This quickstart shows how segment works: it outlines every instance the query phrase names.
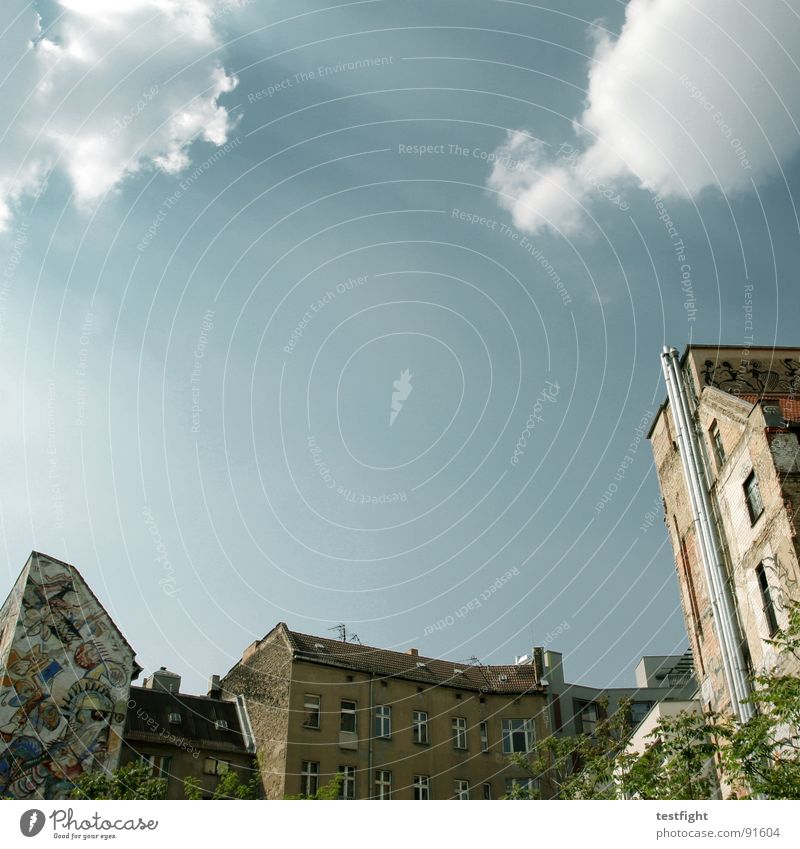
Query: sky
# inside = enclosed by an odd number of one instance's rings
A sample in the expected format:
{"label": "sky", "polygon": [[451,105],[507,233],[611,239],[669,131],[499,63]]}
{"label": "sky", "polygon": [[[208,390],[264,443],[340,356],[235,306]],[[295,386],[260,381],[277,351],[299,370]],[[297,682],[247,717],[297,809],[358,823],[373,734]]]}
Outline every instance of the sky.
{"label": "sky", "polygon": [[0,518],[0,596],[9,590],[32,548],[76,564],[150,671],[163,665],[181,674],[188,692],[204,692],[208,675],[225,673],[248,645],[283,620],[294,630],[328,636],[339,623],[366,644],[465,661],[508,664],[537,644],[564,653],[567,678],[596,686],[629,686],[641,655],[683,653],[687,643],[647,430],[665,394],[658,356],[664,344],[797,345],[800,163],[800,3],[795,0],[558,0],[365,0],[337,3],[273,0],[6,0],[0,13]]}

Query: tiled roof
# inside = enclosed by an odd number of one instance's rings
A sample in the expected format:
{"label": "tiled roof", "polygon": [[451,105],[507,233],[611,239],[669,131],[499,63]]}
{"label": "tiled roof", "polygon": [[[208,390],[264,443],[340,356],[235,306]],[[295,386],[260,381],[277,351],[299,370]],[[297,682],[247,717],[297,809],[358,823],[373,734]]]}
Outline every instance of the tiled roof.
{"label": "tiled roof", "polygon": [[286,632],[292,649],[297,657],[315,662],[330,664],[358,671],[374,673],[383,677],[399,677],[430,685],[451,686],[466,690],[474,690],[495,693],[519,694],[542,688],[538,681],[535,668],[530,665],[496,665],[492,666],[470,665],[383,649],[290,631],[287,627]]}
{"label": "tiled roof", "polygon": [[761,402],[770,405],[776,405],[780,407],[782,418],[786,421],[795,423],[800,422],[800,399],[783,396],[770,397],[755,395],[742,395],[738,397],[740,397],[754,404]]}
{"label": "tiled roof", "polygon": [[[235,704],[228,701],[200,696],[167,693],[160,690],[131,686],[124,735],[126,739],[148,740],[180,746],[185,746],[187,742],[200,743],[206,748],[216,748],[246,750]],[[170,722],[170,714],[179,714],[180,722]],[[227,729],[218,727],[217,720],[227,723]]]}

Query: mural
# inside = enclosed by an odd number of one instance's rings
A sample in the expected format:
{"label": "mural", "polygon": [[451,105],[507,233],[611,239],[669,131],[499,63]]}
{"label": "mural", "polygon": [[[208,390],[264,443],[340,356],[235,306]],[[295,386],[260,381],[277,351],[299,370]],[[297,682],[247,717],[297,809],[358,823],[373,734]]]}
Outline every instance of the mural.
{"label": "mural", "polygon": [[773,392],[783,394],[800,394],[800,362],[792,358],[772,359],[764,363],[757,359],[714,362],[710,359],[706,359],[698,366],[704,385],[714,386],[732,394],[761,394]]}
{"label": "mural", "polygon": [[34,552],[0,613],[0,798],[35,798],[58,799],[68,796],[75,779],[85,771],[117,768],[131,678],[135,665],[133,651],[74,567]]}

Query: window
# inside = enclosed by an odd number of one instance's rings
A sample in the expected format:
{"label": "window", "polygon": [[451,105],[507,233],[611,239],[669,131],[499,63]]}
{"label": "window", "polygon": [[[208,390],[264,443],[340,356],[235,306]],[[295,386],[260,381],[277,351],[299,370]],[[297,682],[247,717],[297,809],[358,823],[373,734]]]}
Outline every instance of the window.
{"label": "window", "polygon": [[151,767],[151,775],[155,778],[168,778],[170,774],[171,757],[147,754],[142,754],[140,757],[141,762]]}
{"label": "window", "polygon": [[429,743],[428,724],[428,716],[427,712],[421,711],[412,711],[412,729],[413,741],[416,743],[425,744]]}
{"label": "window", "polygon": [[375,798],[381,800],[387,800],[391,799],[392,787],[392,775],[391,771],[385,770],[376,770],[375,775]]}
{"label": "window", "polygon": [[630,719],[632,727],[637,727],[653,707],[653,701],[633,701],[630,705]]}
{"label": "window", "polygon": [[342,781],[339,794],[339,799],[346,800],[352,800],[356,798],[355,791],[355,776],[356,770],[355,766],[341,765],[338,768],[338,774],[342,776]]}
{"label": "window", "polygon": [[768,626],[769,636],[772,638],[779,629],[774,604],[772,598],[767,575],[763,563],[761,563],[755,568],[762,600],[763,610]]}
{"label": "window", "polygon": [[599,712],[597,703],[577,700],[573,700],[573,704],[575,712],[575,724],[577,733],[590,735],[594,734],[596,729],[599,718]]}
{"label": "window", "polygon": [[503,754],[520,753],[527,753],[532,749],[533,737],[533,724],[531,720],[517,719],[503,719],[502,723]]}
{"label": "window", "polygon": [[491,783],[485,783],[482,785],[483,789],[483,800],[491,800],[492,796]]}
{"label": "window", "polygon": [[374,736],[377,738],[382,738],[386,739],[391,738],[391,706],[385,705],[378,705],[375,709],[375,729]]}
{"label": "window", "polygon": [[467,750],[467,724],[465,718],[455,717],[452,720],[453,745],[454,749],[461,750]]}
{"label": "window", "polygon": [[709,436],[718,468],[723,465],[725,460],[725,452],[720,433],[716,421],[714,421],[709,430]]}
{"label": "window", "polygon": [[308,796],[313,796],[317,793],[318,787],[320,766],[318,762],[311,762],[303,761],[301,773],[301,794]]}
{"label": "window", "polygon": [[524,799],[533,797],[536,789],[536,780],[530,776],[523,778],[509,778],[505,780],[506,796],[512,798],[520,798]]}
{"label": "window", "polygon": [[210,757],[207,757],[204,762],[204,773],[208,775],[223,775],[230,767],[230,762],[225,761]]}
{"label": "window", "polygon": [[763,511],[763,504],[760,493],[758,482],[755,476],[755,472],[751,471],[743,485],[749,515],[751,520],[751,524],[755,524]]}
{"label": "window", "polygon": [[320,725],[321,711],[320,707],[321,703],[321,698],[319,695],[307,694],[304,697],[304,720],[303,725],[307,728],[319,729]]}
{"label": "window", "polygon": [[469,800],[469,784],[468,780],[460,779],[456,779],[454,782],[454,798],[458,800]]}
{"label": "window", "polygon": [[356,721],[357,702],[346,700],[341,700],[341,718],[340,731],[355,733],[357,728]]}
{"label": "window", "polygon": [[482,720],[479,725],[480,742],[481,752],[489,752],[488,729],[488,722]]}
{"label": "window", "polygon": [[426,775],[415,775],[413,786],[414,800],[430,800],[430,777]]}

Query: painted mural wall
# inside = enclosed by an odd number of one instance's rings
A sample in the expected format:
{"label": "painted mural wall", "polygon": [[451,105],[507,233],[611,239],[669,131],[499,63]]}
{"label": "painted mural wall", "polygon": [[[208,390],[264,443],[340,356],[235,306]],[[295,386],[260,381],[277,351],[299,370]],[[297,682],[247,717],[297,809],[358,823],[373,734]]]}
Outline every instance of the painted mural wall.
{"label": "painted mural wall", "polygon": [[33,553],[0,613],[0,798],[66,798],[75,779],[86,771],[117,768],[121,741],[135,654],[74,567]]}

